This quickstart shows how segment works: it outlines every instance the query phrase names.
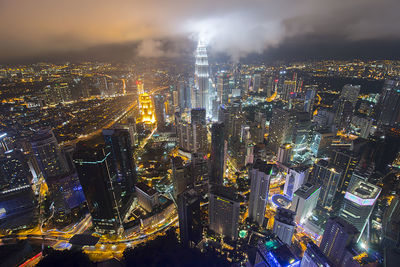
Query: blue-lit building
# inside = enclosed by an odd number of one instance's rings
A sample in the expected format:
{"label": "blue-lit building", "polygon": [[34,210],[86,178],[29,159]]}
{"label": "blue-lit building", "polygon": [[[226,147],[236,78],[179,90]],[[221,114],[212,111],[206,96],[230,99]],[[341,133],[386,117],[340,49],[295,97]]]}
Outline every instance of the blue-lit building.
{"label": "blue-lit building", "polygon": [[269,266],[274,267],[295,267],[300,266],[300,259],[296,256],[294,254],[289,247],[276,237],[277,236],[272,235],[267,237],[263,240],[259,241],[257,248],[256,257],[254,266],[257,267]]}
{"label": "blue-lit building", "polygon": [[301,261],[300,267],[333,267],[333,265],[327,257],[323,254],[321,250],[315,243],[311,242],[307,243],[307,248],[305,252]]}

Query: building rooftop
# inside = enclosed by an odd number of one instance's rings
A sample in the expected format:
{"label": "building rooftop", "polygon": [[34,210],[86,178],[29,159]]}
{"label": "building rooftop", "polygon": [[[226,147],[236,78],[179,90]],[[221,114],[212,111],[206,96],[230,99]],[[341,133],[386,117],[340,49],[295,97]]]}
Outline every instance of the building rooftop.
{"label": "building rooftop", "polygon": [[143,192],[150,196],[154,195],[158,192],[156,190],[141,182],[140,182],[136,184],[136,187]]}
{"label": "building rooftop", "polygon": [[358,181],[354,183],[352,187],[348,190],[348,192],[357,197],[363,199],[376,199],[380,193],[381,192],[381,188],[377,186],[367,182],[360,180],[358,180]]}
{"label": "building rooftop", "polygon": [[281,266],[289,266],[300,260],[292,253],[292,252],[288,246],[281,241],[276,237],[272,236],[268,236],[263,240],[258,243],[258,252],[262,255],[264,259],[267,259],[271,261],[276,262]]}
{"label": "building rooftop", "polygon": [[311,195],[315,193],[320,187],[316,185],[314,185],[310,183],[305,183],[297,190],[296,190],[294,194],[304,199],[308,199]]}
{"label": "building rooftop", "polygon": [[272,171],[273,164],[267,164],[266,162],[259,159],[258,159],[254,165],[253,164],[253,169],[257,169],[261,172],[263,172],[268,175],[270,175]]}

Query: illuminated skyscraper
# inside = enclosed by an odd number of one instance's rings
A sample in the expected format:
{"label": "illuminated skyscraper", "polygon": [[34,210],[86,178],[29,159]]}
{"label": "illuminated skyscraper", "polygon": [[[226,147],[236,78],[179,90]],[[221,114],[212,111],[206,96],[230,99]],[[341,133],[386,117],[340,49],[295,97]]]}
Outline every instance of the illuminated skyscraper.
{"label": "illuminated skyscraper", "polygon": [[319,196],[320,191],[320,187],[308,183],[302,185],[299,189],[295,191],[292,201],[291,207],[290,209],[296,213],[295,221],[298,225],[299,223],[304,224],[307,218],[311,216],[313,211],[316,207]]}
{"label": "illuminated skyscraper", "polygon": [[400,122],[400,81],[390,80],[386,80],[382,90],[381,95],[379,102],[380,115],[378,121],[378,125],[381,126],[392,127],[399,126]]}
{"label": "illuminated skyscraper", "polygon": [[212,186],[210,190],[209,199],[209,226],[212,231],[221,235],[231,238],[232,240],[236,240],[238,235],[238,226],[240,203],[237,196],[235,189],[221,186]]}
{"label": "illuminated skyscraper", "polygon": [[278,207],[277,210],[276,214],[274,218],[273,233],[277,235],[281,241],[285,243],[290,246],[292,241],[292,239],[295,229],[294,216],[295,218],[296,213],[291,210],[282,208],[283,207]]}
{"label": "illuminated skyscraper", "polygon": [[370,183],[364,181],[356,176],[353,175],[352,179],[350,183],[344,198],[341,210],[340,211],[339,216],[356,227],[360,233],[360,238],[364,231],[369,225],[370,216],[371,214],[377,199],[381,191],[381,188]]}
{"label": "illuminated skyscraper", "polygon": [[333,262],[335,266],[343,266],[340,264],[344,254],[347,246],[351,244],[355,243],[358,236],[358,232],[355,226],[351,225],[340,217],[333,217],[328,220],[325,226],[325,229],[320,246],[321,251]]}
{"label": "illuminated skyscraper", "polygon": [[151,97],[146,93],[144,93],[139,96],[139,102],[140,116],[141,122],[145,123],[146,124],[152,124],[156,122],[155,114],[153,105]]}
{"label": "illuminated skyscraper", "polygon": [[209,67],[208,60],[206,43],[200,39],[196,50],[195,69],[195,88],[198,92],[198,99],[196,99],[196,107],[205,108],[208,114],[210,114],[210,106],[209,102],[210,100],[208,96],[209,84]]}
{"label": "illuminated skyscraper", "polygon": [[218,75],[217,80],[217,93],[219,100],[221,104],[227,104],[229,99],[229,77],[228,73],[224,72],[222,72]]}
{"label": "illuminated skyscraper", "polygon": [[261,160],[257,160],[253,167],[250,171],[249,175],[251,180],[251,185],[249,207],[249,218],[256,222],[262,227],[264,221],[266,204],[268,199],[269,186],[270,182],[270,176],[272,172],[272,165],[265,162]]}

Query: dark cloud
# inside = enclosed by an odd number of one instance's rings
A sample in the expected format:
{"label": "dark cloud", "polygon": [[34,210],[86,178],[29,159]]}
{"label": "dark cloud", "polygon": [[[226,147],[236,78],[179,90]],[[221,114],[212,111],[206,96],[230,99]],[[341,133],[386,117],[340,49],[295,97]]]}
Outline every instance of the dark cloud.
{"label": "dark cloud", "polygon": [[[194,41],[201,35],[207,38],[213,53],[226,52],[234,61],[252,54],[268,55],[274,52],[278,56],[293,54],[305,53],[317,57],[324,53],[328,56],[337,52],[340,57],[359,45],[363,54],[380,55],[378,51],[369,49],[368,43],[375,49],[379,43],[384,47],[391,48],[400,40],[400,20],[397,13],[400,7],[400,0],[287,0],[283,1],[269,0],[221,0],[217,1],[159,0],[150,1],[142,0],[131,1],[127,0],[68,0],[63,1],[45,0],[0,0],[0,62],[9,62],[37,58],[72,58],[80,56],[105,58],[124,54],[130,57],[137,55],[149,57],[163,56],[170,57],[188,53],[187,37]],[[296,40],[300,41],[297,53],[292,52],[296,49]],[[118,48],[120,45],[124,49],[114,50],[109,47]],[[314,50],[307,50],[308,45]]]}

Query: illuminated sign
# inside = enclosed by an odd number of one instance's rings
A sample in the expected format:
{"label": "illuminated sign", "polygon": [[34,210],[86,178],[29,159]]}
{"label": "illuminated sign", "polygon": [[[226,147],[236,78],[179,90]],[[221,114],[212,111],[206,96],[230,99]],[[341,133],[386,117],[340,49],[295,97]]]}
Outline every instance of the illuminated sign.
{"label": "illuminated sign", "polygon": [[373,199],[364,199],[357,196],[348,192],[346,192],[345,195],[345,199],[347,199],[361,206],[372,206],[375,202],[379,194]]}

